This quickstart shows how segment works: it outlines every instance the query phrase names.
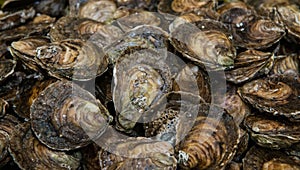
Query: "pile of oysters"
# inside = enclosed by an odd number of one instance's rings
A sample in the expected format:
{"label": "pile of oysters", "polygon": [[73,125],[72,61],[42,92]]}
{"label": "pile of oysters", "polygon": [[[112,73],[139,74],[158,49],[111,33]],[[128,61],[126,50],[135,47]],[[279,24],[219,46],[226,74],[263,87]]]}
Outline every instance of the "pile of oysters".
{"label": "pile of oysters", "polygon": [[33,170],[47,169],[102,170],[158,170],[204,169],[213,170],[300,170],[300,4],[298,0],[128,0],[1,0],[0,25],[0,169]]}

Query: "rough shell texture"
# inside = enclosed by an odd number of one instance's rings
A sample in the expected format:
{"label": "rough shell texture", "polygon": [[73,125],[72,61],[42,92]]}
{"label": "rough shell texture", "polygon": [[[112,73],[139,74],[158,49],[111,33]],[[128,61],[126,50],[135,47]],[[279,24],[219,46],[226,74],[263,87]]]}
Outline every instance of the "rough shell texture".
{"label": "rough shell texture", "polygon": [[95,98],[94,96],[74,83],[66,81],[60,81],[50,84],[46,89],[41,92],[31,106],[30,113],[32,128],[35,134],[41,142],[45,144],[50,148],[61,150],[69,150],[79,148],[85,146],[91,142],[91,139],[96,139],[104,132],[110,120],[109,114],[105,107],[100,104]]}
{"label": "rough shell texture", "polygon": [[0,81],[2,81],[6,78],[13,73],[17,63],[15,62],[17,61],[11,60],[0,60]]}

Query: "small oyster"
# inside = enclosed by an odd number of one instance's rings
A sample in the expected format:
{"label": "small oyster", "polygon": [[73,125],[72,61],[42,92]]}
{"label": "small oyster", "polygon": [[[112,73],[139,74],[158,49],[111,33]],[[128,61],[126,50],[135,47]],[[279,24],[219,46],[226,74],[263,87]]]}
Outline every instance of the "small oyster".
{"label": "small oyster", "polygon": [[2,81],[13,73],[17,63],[16,61],[8,59],[4,60],[0,60],[0,81]]}
{"label": "small oyster", "polygon": [[299,88],[300,83],[299,74],[292,71],[290,72],[286,72],[286,74],[274,75],[269,78],[263,78],[251,81],[252,82],[247,83],[238,89],[238,92],[240,96],[254,107],[260,110],[260,111],[270,113],[274,115],[281,115],[286,117],[292,121],[299,121],[300,117],[299,116],[300,112]]}
{"label": "small oyster", "polygon": [[194,123],[194,121],[197,116],[199,108],[199,103],[204,103],[204,100],[199,96],[184,92],[170,92],[161,97],[145,114],[144,119],[145,125],[144,123],[145,133],[146,137],[151,137],[157,140],[166,141],[170,143],[174,146],[178,144],[187,134],[192,127]]}
{"label": "small oyster", "polygon": [[118,124],[117,129],[124,131],[130,131],[135,125],[144,112],[156,101],[165,93],[171,90],[171,76],[170,69],[165,61],[166,57],[165,53],[149,49],[140,50],[119,59],[114,68],[114,73],[113,99],[115,106],[116,112],[118,113],[116,120]]}
{"label": "small oyster", "polygon": [[[197,22],[197,28],[194,24],[187,23],[179,25],[173,32],[171,32],[170,38],[171,42],[175,48],[179,51],[186,57],[191,60],[195,62],[205,69],[221,69],[231,67],[233,64],[236,53],[235,49],[225,33],[221,32],[219,26],[219,23],[221,27],[222,24],[215,21],[203,20]],[[215,24],[212,23],[215,22]]]}
{"label": "small oyster", "polygon": [[271,71],[272,74],[283,74],[287,71],[291,71],[292,70],[295,72],[300,72],[299,67],[299,62],[298,57],[300,56],[294,53],[293,54],[289,54],[280,56],[277,56],[277,60],[276,58],[275,63]]}
{"label": "small oyster", "polygon": [[59,81],[51,84],[39,94],[32,104],[30,110],[30,117],[33,131],[40,141],[45,144],[50,148],[58,150],[69,150],[79,148],[88,145],[91,141],[91,139],[95,139],[102,135],[102,134],[106,129],[111,119],[107,110],[100,102],[96,100],[94,96],[74,83],[66,81]]}
{"label": "small oyster", "polygon": [[37,170],[40,169],[64,169],[68,170],[70,169],[74,170],[79,167],[80,163],[81,156],[79,152],[75,152],[71,154],[68,154],[64,152],[51,150],[37,140],[32,132],[30,128],[30,123],[24,123],[18,125],[13,134],[10,141],[10,145],[9,150],[14,160],[20,168],[24,170],[31,169]]}
{"label": "small oyster", "polygon": [[35,15],[36,13],[34,9],[32,8],[28,8],[30,9],[25,9],[11,13],[8,13],[8,12],[3,15],[0,15],[0,28],[1,32],[3,30],[10,29],[12,28],[20,25],[23,24],[30,19],[32,19]]}
{"label": "small oyster", "polygon": [[242,83],[262,75],[267,74],[270,72],[274,64],[274,54],[273,54],[269,52],[265,52],[254,50],[248,50],[246,51],[241,53],[236,56],[234,64],[233,69],[226,71],[226,80],[232,82],[236,84]]}
{"label": "small oyster", "polygon": [[116,61],[122,56],[126,54],[129,54],[133,52],[138,50],[151,48],[152,49],[166,49],[168,46],[168,33],[163,30],[160,28],[155,26],[145,25],[135,27],[114,42],[105,48],[105,52],[109,59],[110,63],[111,64],[115,64]]}
{"label": "small oyster", "polygon": [[103,50],[95,44],[91,42],[85,42],[79,39],[67,39],[62,41],[50,43],[36,48],[36,60],[39,65],[43,68],[48,71],[48,73],[54,77],[61,78],[66,78],[70,79],[83,81],[92,79],[100,75],[107,70],[108,61],[104,54]]}
{"label": "small oyster", "polygon": [[252,139],[259,145],[264,147],[276,149],[287,148],[297,143],[300,143],[300,136],[297,132],[300,130],[299,123],[291,122],[287,121],[283,119],[279,119],[275,117],[271,117],[266,115],[260,114],[256,114],[254,115],[250,115],[245,118],[244,124],[250,134]]}
{"label": "small oyster", "polygon": [[181,143],[179,147],[178,160],[179,166],[185,169],[197,168],[198,169],[220,169],[225,166],[231,161],[235,153],[236,148],[238,144],[239,140],[238,128],[232,117],[223,109],[217,106],[213,105],[205,104],[201,104],[199,108],[198,116],[196,120],[192,129]]}
{"label": "small oyster", "polygon": [[93,20],[103,23],[109,22],[113,19],[113,15],[116,10],[117,10],[117,6],[114,1],[108,0],[103,0],[99,1],[89,1],[81,5],[79,11],[79,17],[92,19]]}
{"label": "small oyster", "polygon": [[288,170],[286,169],[292,170],[296,170],[300,169],[300,165],[295,162],[285,154],[283,153],[284,152],[267,149],[261,148],[262,147],[253,146],[247,153],[244,159],[243,160],[243,170],[252,170],[256,169],[269,170]]}

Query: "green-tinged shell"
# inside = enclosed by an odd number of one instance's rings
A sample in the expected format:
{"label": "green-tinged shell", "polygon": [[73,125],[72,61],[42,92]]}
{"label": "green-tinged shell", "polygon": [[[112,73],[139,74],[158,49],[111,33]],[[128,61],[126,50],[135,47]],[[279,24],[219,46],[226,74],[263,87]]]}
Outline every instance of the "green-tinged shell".
{"label": "green-tinged shell", "polygon": [[28,9],[24,9],[19,11],[13,12],[11,13],[7,12],[3,15],[0,15],[0,31],[13,28],[22,24],[23,24],[30,19],[31,19],[35,16],[36,12],[35,12],[34,8],[30,8]]}
{"label": "green-tinged shell", "polygon": [[242,83],[253,79],[259,76],[268,74],[271,70],[274,64],[274,58],[273,54],[269,52],[265,52],[254,50],[247,50],[247,51],[239,53],[237,56],[234,63],[233,69],[226,71],[226,80],[232,82],[236,84]]}
{"label": "green-tinged shell", "polygon": [[282,119],[279,119],[275,117],[271,117],[266,115],[261,114],[257,114],[255,115],[251,115],[247,116],[244,122],[244,124],[252,139],[259,145],[264,147],[276,149],[287,148],[297,143],[300,143],[300,134],[298,133],[300,130],[299,123],[294,122],[290,122],[286,120]]}
{"label": "green-tinged shell", "polygon": [[66,78],[74,80],[78,80],[83,81],[92,79],[100,75],[107,70],[108,61],[104,54],[103,50],[95,44],[91,42],[86,42],[82,40],[78,39],[68,39],[57,42],[55,42],[41,46],[36,49],[36,60],[39,65],[48,72],[51,76],[59,78]]}
{"label": "green-tinged shell", "polygon": [[154,103],[164,94],[170,91],[172,87],[171,80],[171,74],[170,69],[166,62],[166,55],[164,51],[157,51],[150,49],[144,49],[125,56],[119,59],[114,68],[113,79],[114,77],[113,95],[113,99],[117,115],[116,121],[117,121],[117,129],[124,131],[130,131],[135,125],[146,110]]}
{"label": "green-tinged shell", "polygon": [[200,107],[199,103],[204,103],[204,100],[199,96],[191,93],[181,92],[170,92],[161,97],[160,100],[155,103],[145,114],[143,122],[145,122],[144,129],[145,127],[145,134],[147,137],[151,137],[157,140],[166,141],[174,146],[184,139],[184,138],[191,129],[198,114],[199,107]]}
{"label": "green-tinged shell", "polygon": [[187,135],[181,143],[179,147],[178,160],[179,166],[185,169],[189,169],[193,168],[200,169],[220,169],[225,166],[231,161],[235,153],[239,140],[239,131],[237,126],[233,119],[223,108],[213,105],[205,104],[201,104],[199,108],[198,116],[191,131]]}
{"label": "green-tinged shell", "polygon": [[227,35],[219,30],[221,29],[218,25],[223,25],[214,21],[206,20],[202,20],[197,22],[197,26],[189,23],[181,24],[171,33],[170,38],[171,42],[175,48],[179,51],[187,58],[195,62],[205,69],[221,69],[225,68],[232,67],[234,63],[234,59],[236,56],[236,51]]}
{"label": "green-tinged shell", "polygon": [[253,146],[247,153],[244,159],[243,160],[243,170],[253,170],[257,169],[268,170],[285,170],[289,169],[290,170],[296,170],[300,169],[300,165],[298,164],[289,157],[284,152],[273,150],[262,148],[261,147]]}
{"label": "green-tinged shell", "polygon": [[111,64],[115,64],[118,59],[122,56],[128,54],[129,54],[137,50],[152,48],[153,49],[167,49],[168,45],[168,33],[164,31],[160,28],[155,26],[146,25],[142,25],[134,28],[130,31],[126,33],[120,38],[116,40],[116,41],[105,48],[105,52],[108,57]]}
{"label": "green-tinged shell", "polygon": [[68,170],[70,169],[75,170],[79,167],[80,163],[81,155],[78,151],[73,153],[68,153],[60,151],[55,151],[48,148],[44,145],[35,137],[30,128],[30,123],[24,123],[18,125],[15,130],[11,138],[9,150],[14,160],[20,168],[24,170],[31,169],[37,170],[42,169],[51,169],[60,170],[64,169]]}
{"label": "green-tinged shell", "polygon": [[0,60],[0,81],[2,81],[13,73],[17,63],[15,60],[6,59],[8,60]]}
{"label": "green-tinged shell", "polygon": [[284,74],[274,75],[270,77],[257,79],[245,84],[237,90],[239,94],[246,102],[250,103],[254,107],[258,109],[262,112],[266,112],[275,115],[279,115],[287,117],[290,121],[299,121],[300,117],[300,108],[299,91],[300,83],[299,74],[292,71],[289,71]]}
{"label": "green-tinged shell", "polygon": [[67,81],[58,81],[50,85],[39,94],[32,104],[30,110],[30,116],[32,127],[32,129],[39,140],[50,148],[58,150],[71,150],[85,146],[92,142],[90,140],[100,137],[107,127],[111,119],[107,110],[94,96],[74,83]]}
{"label": "green-tinged shell", "polygon": [[13,56],[20,59],[27,67],[35,71],[40,71],[40,67],[36,64],[36,60],[35,56],[37,55],[37,50],[36,52],[37,47],[39,47],[49,43],[50,42],[48,38],[42,37],[28,37],[11,43],[11,47],[9,48],[10,52],[12,55]]}

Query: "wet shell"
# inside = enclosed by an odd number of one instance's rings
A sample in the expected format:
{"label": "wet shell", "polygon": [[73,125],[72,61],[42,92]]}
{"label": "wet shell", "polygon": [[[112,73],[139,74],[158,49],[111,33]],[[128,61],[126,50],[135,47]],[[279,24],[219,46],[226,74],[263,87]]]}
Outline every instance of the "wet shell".
{"label": "wet shell", "polygon": [[93,43],[89,42],[85,42],[79,39],[66,39],[66,40],[55,42],[41,46],[36,49],[36,57],[39,65],[46,70],[47,70],[50,75],[59,78],[66,78],[70,79],[83,81],[92,79],[100,75],[107,70],[108,61],[104,54],[103,50]]}
{"label": "wet shell", "polygon": [[230,70],[226,71],[226,80],[232,82],[236,84],[242,83],[250,80],[262,75],[268,74],[271,70],[274,64],[274,54],[273,54],[269,52],[265,52],[254,50],[247,50],[247,51],[239,53],[237,56],[234,63],[234,68]]}
{"label": "wet shell", "polygon": [[291,71],[292,72],[286,72],[286,74],[280,75],[275,75],[270,78],[258,79],[247,83],[238,89],[238,92],[240,96],[254,107],[260,110],[260,111],[270,113],[274,115],[281,115],[286,117],[292,121],[299,121],[300,106],[299,93],[299,87],[300,83],[299,74]]}
{"label": "wet shell", "polygon": [[191,93],[181,92],[171,92],[166,94],[149,109],[145,114],[144,120],[145,124],[144,126],[145,130],[145,134],[147,137],[151,137],[157,140],[166,141],[170,143],[174,146],[178,144],[187,134],[192,127],[197,116],[199,108],[199,103],[204,103],[204,100],[200,97]]}
{"label": "wet shell", "polygon": [[283,152],[266,149],[259,147],[253,146],[247,153],[244,159],[243,160],[243,170],[252,170],[256,169],[269,170],[288,170],[286,169],[292,170],[296,170],[300,169],[300,166],[285,154]]}
{"label": "wet shell", "polygon": [[184,169],[189,169],[193,168],[202,169],[220,169],[230,162],[234,155],[239,139],[238,128],[233,119],[227,112],[218,106],[205,104],[201,104],[199,108],[198,116],[196,120],[192,129],[181,143],[179,148],[178,159],[179,165]]}
{"label": "wet shell", "polygon": [[79,148],[85,146],[91,142],[91,139],[95,139],[102,135],[102,134],[106,129],[111,119],[108,112],[104,106],[98,101],[87,91],[81,88],[77,85],[71,82],[65,81],[58,81],[50,85],[39,94],[32,104],[30,110],[30,117],[33,131],[40,141],[45,144],[50,148],[60,150],[69,150]]}
{"label": "wet shell", "polygon": [[295,144],[300,142],[300,136],[298,133],[300,129],[299,124],[300,123],[290,122],[283,119],[279,119],[265,115],[261,114],[257,114],[255,115],[251,115],[247,116],[244,122],[244,124],[250,134],[252,139],[259,145],[264,147],[276,149],[287,148]]}
{"label": "wet shell", "polygon": [[[171,34],[171,42],[175,48],[179,51],[186,57],[191,60],[195,62],[205,69],[220,69],[227,68],[232,66],[234,61],[233,59],[236,57],[236,53],[235,49],[232,45],[231,41],[228,39],[227,35],[219,30],[209,26],[208,24],[216,21],[203,20],[196,24],[201,27],[196,27],[195,25],[187,23],[179,25]],[[217,27],[219,26],[212,24],[210,24]],[[200,22],[204,24],[202,27]],[[206,24],[209,27],[205,27]]]}
{"label": "wet shell", "polygon": [[120,38],[116,40],[116,41],[105,48],[105,52],[109,59],[110,63],[111,64],[115,64],[116,61],[122,56],[126,54],[129,54],[137,50],[152,48],[153,49],[166,49],[168,46],[168,33],[158,27],[147,25],[142,25],[136,27],[125,34]]}
{"label": "wet shell", "polygon": [[14,160],[20,168],[24,170],[29,169],[36,169],[34,170],[43,169],[70,169],[74,170],[79,167],[80,163],[81,156],[79,152],[75,152],[71,154],[68,154],[64,152],[51,150],[41,143],[35,137],[30,128],[30,123],[24,123],[19,125],[18,125],[11,139],[10,144],[9,150]]}
{"label": "wet shell", "polygon": [[37,66],[35,57],[37,53],[36,48],[40,46],[42,46],[50,42],[51,41],[47,38],[43,37],[28,37],[12,43],[11,42],[11,47],[9,48],[11,55],[15,57],[20,59],[27,67],[36,71],[40,71],[41,70],[39,66]]}
{"label": "wet shell", "polygon": [[166,63],[165,59],[167,57],[164,52],[155,51],[155,50],[146,49],[138,51],[119,59],[114,68],[114,73],[113,99],[115,106],[116,112],[118,113],[117,118],[118,126],[118,130],[129,131],[134,127],[138,120],[149,107],[156,101],[165,93],[171,90],[171,76],[170,69]]}
{"label": "wet shell", "polygon": [[0,16],[0,28],[1,32],[3,30],[10,29],[12,28],[20,25],[23,24],[30,19],[32,19],[35,15],[36,13],[34,9],[32,8],[28,9],[24,9],[13,13],[5,13],[5,14]]}
{"label": "wet shell", "polygon": [[2,81],[13,73],[16,66],[17,62],[13,60],[8,59],[6,60],[0,60],[0,81]]}
{"label": "wet shell", "polygon": [[113,15],[114,13],[117,9],[117,7],[114,1],[107,0],[103,0],[101,1],[89,1],[82,5],[79,10],[79,17],[86,18],[87,18],[104,23],[106,22],[110,22],[113,18]]}

